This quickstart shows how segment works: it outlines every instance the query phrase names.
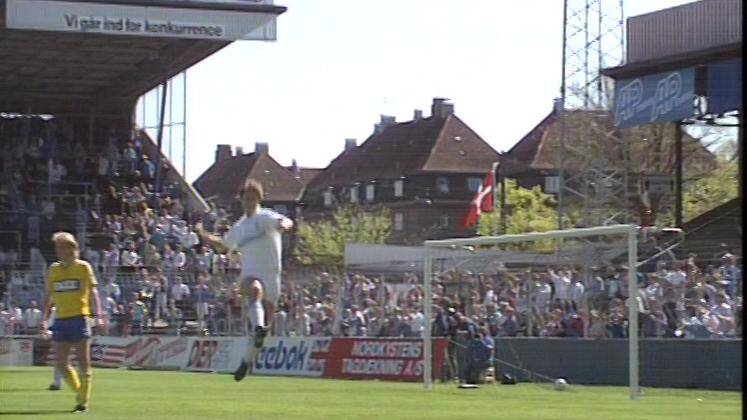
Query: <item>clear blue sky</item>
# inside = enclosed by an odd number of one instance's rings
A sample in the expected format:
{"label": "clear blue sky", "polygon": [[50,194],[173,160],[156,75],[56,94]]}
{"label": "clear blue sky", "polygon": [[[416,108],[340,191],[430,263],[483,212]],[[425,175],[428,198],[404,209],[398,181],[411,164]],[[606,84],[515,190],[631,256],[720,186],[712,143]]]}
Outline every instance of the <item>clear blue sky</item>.
{"label": "clear blue sky", "polygon": [[[216,144],[232,144],[253,152],[255,142],[268,142],[270,155],[286,166],[295,158],[302,167],[324,167],[343,150],[344,138],[357,138],[359,144],[369,136],[380,114],[395,115],[398,121],[410,121],[414,109],[422,109],[427,117],[432,97],[450,97],[458,115],[499,152],[507,150],[551,110],[553,99],[560,93],[563,0],[498,1],[494,0],[276,0],[289,9],[278,18],[278,40],[274,42],[236,42],[191,68],[187,74],[187,179],[191,182],[213,163]],[[626,17],[690,2],[686,0],[625,0]]]}

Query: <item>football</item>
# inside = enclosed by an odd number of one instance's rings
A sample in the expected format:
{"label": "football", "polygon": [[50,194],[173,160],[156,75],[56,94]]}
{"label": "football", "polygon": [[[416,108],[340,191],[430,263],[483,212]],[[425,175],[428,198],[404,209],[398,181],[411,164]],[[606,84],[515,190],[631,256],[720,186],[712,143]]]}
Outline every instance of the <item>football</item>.
{"label": "football", "polygon": [[563,378],[557,378],[554,382],[554,386],[555,390],[559,391],[563,391],[568,389],[568,385],[567,381]]}

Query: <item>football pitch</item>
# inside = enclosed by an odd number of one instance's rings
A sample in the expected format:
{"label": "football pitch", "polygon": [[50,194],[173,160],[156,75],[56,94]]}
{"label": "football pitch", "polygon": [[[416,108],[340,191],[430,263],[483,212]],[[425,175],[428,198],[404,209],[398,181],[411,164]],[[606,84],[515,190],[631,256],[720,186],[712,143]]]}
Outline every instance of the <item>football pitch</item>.
{"label": "football pitch", "polygon": [[[638,401],[629,401],[626,387],[572,386],[570,390],[559,392],[544,384],[484,385],[479,389],[461,390],[453,384],[436,384],[432,393],[424,391],[421,384],[374,381],[346,381],[340,380],[249,376],[240,383],[234,382],[231,375],[221,374],[95,369],[93,392],[90,410],[84,416],[93,419],[128,419],[133,418],[162,419],[288,419],[292,418],[315,419],[454,419],[465,418],[536,419],[678,419],[742,419],[741,392],[644,388],[645,395]],[[61,391],[46,391],[52,379],[52,369],[45,367],[14,368],[3,366],[0,370],[0,415],[3,419],[68,418],[74,415],[67,413],[74,407],[74,395],[64,384]]]}

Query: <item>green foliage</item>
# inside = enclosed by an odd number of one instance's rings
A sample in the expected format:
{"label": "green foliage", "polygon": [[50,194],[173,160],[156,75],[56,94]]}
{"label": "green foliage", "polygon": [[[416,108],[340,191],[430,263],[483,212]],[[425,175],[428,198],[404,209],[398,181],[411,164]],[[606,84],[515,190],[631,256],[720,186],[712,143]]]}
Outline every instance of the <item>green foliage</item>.
{"label": "green foliage", "polygon": [[[514,179],[506,179],[506,188],[505,213],[506,217],[505,230],[501,227],[500,211],[481,214],[477,231],[477,235],[488,236],[495,236],[505,234],[516,234],[556,230],[558,226],[556,203],[552,195],[544,193],[538,185],[529,190],[518,186]],[[521,249],[532,249],[538,251],[549,251],[555,248],[553,241],[539,241],[533,244],[528,243],[517,247]],[[566,225],[573,226],[578,218],[578,211],[569,209],[565,216]],[[501,202],[499,197],[497,202]]]}
{"label": "green foliage", "polygon": [[705,176],[686,183],[683,187],[683,219],[687,221],[718,206],[723,204],[738,196],[738,163],[734,160],[736,145],[732,143],[728,143],[717,151],[717,164],[715,169]]}
{"label": "green foliage", "polygon": [[344,251],[346,243],[384,244],[389,236],[391,228],[391,219],[390,210],[383,208],[373,211],[364,211],[358,206],[344,206],[336,209],[331,219],[313,222],[299,222],[297,234],[298,241],[294,251],[294,255],[299,263],[306,265],[313,265],[331,267],[341,267],[344,262]]}

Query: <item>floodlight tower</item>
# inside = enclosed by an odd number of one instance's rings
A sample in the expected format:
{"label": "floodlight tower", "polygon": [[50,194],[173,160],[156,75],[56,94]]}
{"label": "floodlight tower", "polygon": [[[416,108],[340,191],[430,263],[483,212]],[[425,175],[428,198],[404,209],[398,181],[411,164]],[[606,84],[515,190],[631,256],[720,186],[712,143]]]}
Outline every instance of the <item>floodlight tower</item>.
{"label": "floodlight tower", "polygon": [[610,79],[603,78],[600,70],[622,64],[624,57],[624,25],[623,0],[564,0],[564,17],[561,97],[556,102],[556,110],[560,117],[558,169],[559,184],[558,195],[558,218],[560,230],[570,226],[562,219],[571,202],[581,204],[581,223],[587,226],[595,226],[619,223],[627,223],[636,220],[635,209],[629,197],[632,193],[627,141],[609,124],[613,90]]}

